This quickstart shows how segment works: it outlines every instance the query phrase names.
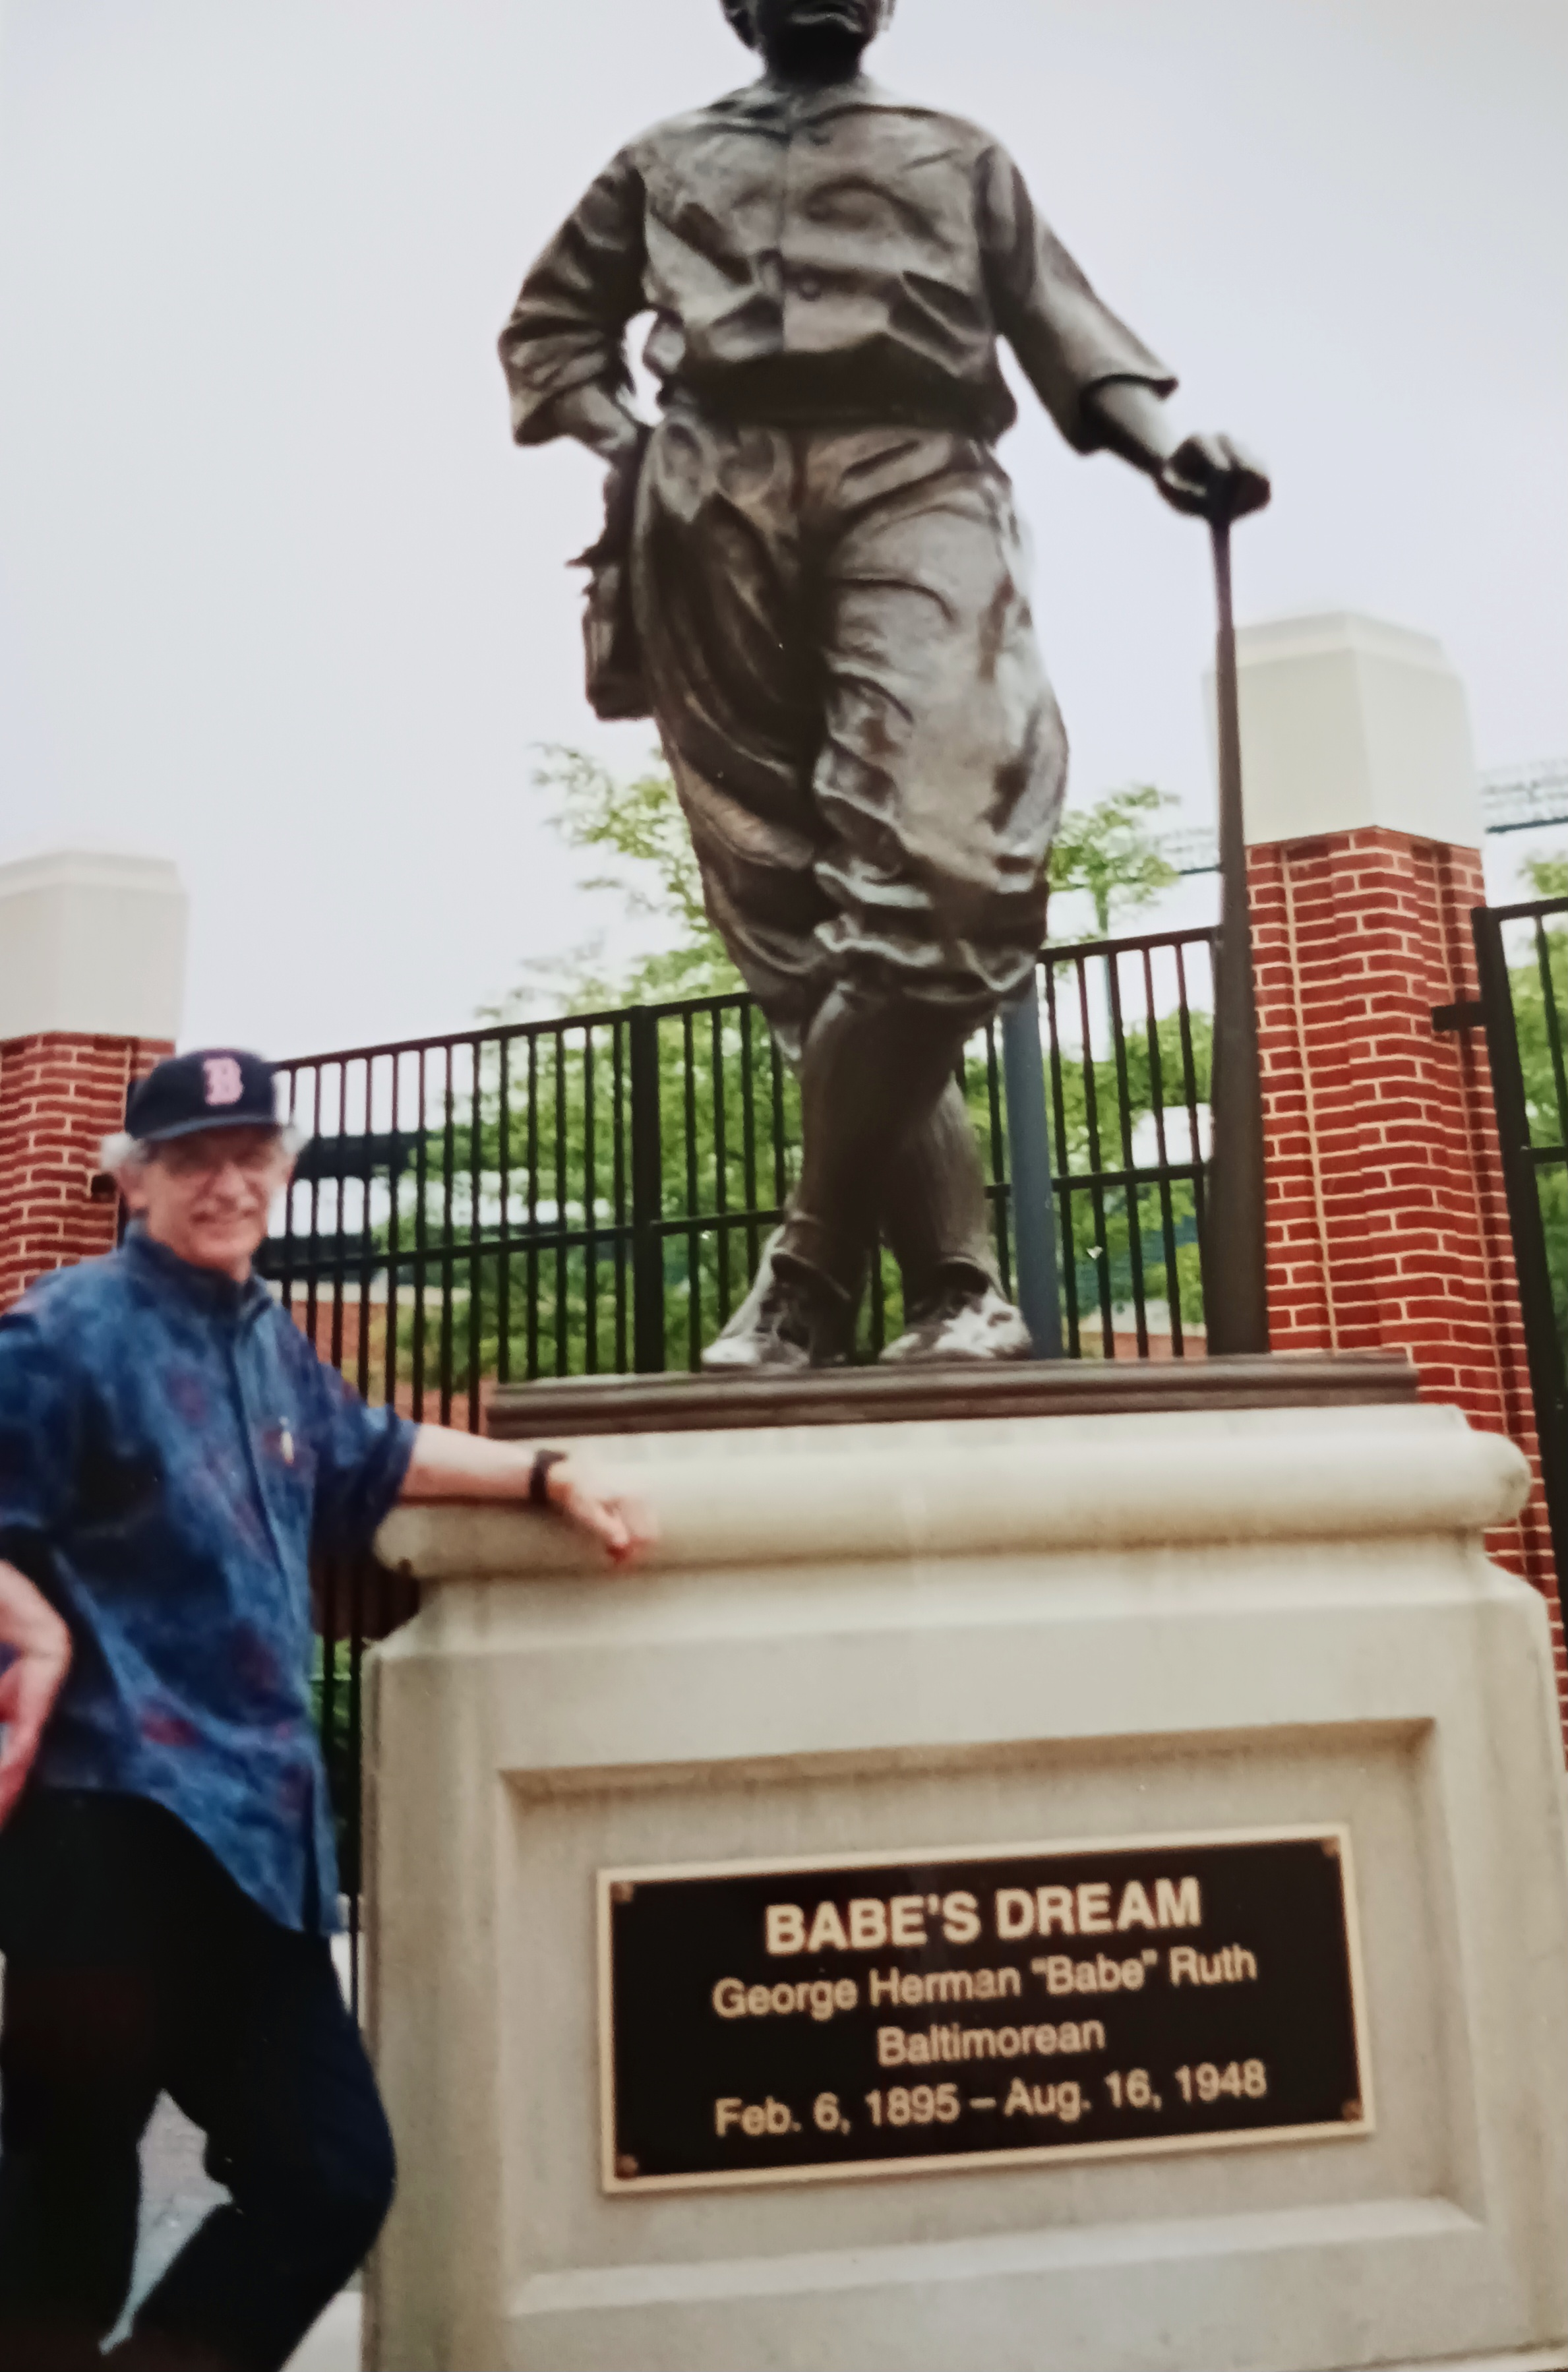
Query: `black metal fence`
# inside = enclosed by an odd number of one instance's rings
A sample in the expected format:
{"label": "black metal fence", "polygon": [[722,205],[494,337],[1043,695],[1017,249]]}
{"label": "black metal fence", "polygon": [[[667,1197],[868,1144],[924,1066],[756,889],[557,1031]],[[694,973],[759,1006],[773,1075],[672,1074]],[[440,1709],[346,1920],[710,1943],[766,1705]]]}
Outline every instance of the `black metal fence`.
{"label": "black metal fence", "polygon": [[[316,1347],[374,1402],[392,1402],[411,1416],[480,1429],[491,1387],[542,1377],[693,1367],[738,1302],[796,1176],[797,1089],[748,996],[738,994],[495,1027],[304,1057],[282,1065],[290,1114],[308,1134],[283,1218],[257,1264]],[[1184,1356],[1203,1346],[1201,1244],[1211,1031],[1213,932],[1198,928],[1047,948],[1039,971],[1064,1348],[1072,1357]],[[362,1648],[411,1609],[408,1588],[362,1563],[319,1573],[320,1717],[342,1820],[345,1889],[355,1895]],[[961,1077],[985,1158],[998,1264],[1011,1290],[1015,1260],[1004,1065],[995,1025],[968,1047]],[[873,1357],[901,1323],[897,1270],[887,1261],[874,1270],[863,1321],[862,1353]]]}
{"label": "black metal fence", "polygon": [[1524,1324],[1541,1467],[1561,1593],[1568,1593],[1568,1381],[1565,1378],[1565,1346],[1568,1343],[1568,897],[1472,911],[1480,986]]}
{"label": "black metal fence", "polygon": [[[291,1116],[308,1133],[280,1232],[264,1246],[259,1265],[318,1348],[373,1401],[392,1401],[413,1415],[479,1427],[488,1385],[550,1376],[691,1368],[734,1309],[794,1180],[799,1141],[797,1092],[754,1006],[740,994],[528,1022],[303,1058],[282,1065]],[[1039,968],[1066,1345],[1072,1356],[1182,1355],[1202,1310],[1198,1244],[1207,1096],[1212,933],[1194,929],[1048,949]],[[986,1159],[998,1261],[1010,1286],[1014,1255],[1003,1069],[995,1026],[971,1041],[962,1076]],[[900,1320],[896,1273],[888,1263],[873,1276],[862,1348],[873,1356]]]}

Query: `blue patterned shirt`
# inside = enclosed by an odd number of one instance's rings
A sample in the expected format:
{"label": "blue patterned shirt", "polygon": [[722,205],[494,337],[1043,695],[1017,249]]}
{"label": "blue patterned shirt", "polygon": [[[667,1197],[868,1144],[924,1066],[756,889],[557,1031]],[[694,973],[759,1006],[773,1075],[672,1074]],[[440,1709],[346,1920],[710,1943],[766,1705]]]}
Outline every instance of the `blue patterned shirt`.
{"label": "blue patterned shirt", "polygon": [[73,1666],[43,1735],[35,1784],[128,1793],[163,1804],[208,1845],[248,1895],[284,1926],[330,1934],[339,1923],[331,1803],[310,1703],[309,1552],[366,1545],[401,1491],[417,1428],[390,1410],[372,1410],[329,1367],[255,1278],[241,1287],[134,1230],[115,1254],[47,1276],[0,1318],[0,1553],[43,1588],[72,1630]]}

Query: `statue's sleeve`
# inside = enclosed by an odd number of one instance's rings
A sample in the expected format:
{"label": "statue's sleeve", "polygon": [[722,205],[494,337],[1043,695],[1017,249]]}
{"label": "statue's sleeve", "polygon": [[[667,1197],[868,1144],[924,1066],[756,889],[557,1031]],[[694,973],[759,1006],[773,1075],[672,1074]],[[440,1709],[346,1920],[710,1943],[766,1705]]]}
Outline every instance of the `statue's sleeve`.
{"label": "statue's sleeve", "polygon": [[1097,386],[1111,379],[1132,379],[1165,396],[1178,384],[1172,372],[1102,303],[1075,262],[1037,213],[1020,172],[1001,147],[990,146],[979,160],[977,194],[981,248],[991,301],[998,330],[1010,342],[1029,381],[1067,440],[1081,452],[1092,451],[1102,440],[1085,408],[1085,397]]}
{"label": "statue's sleeve", "polygon": [[510,391],[513,434],[518,444],[543,443],[558,433],[550,414],[556,398],[587,384],[598,385],[612,395],[629,392],[632,386],[624,352],[624,324],[642,309],[645,249],[643,180],[629,152],[622,151],[601,174],[531,267],[498,344]]}

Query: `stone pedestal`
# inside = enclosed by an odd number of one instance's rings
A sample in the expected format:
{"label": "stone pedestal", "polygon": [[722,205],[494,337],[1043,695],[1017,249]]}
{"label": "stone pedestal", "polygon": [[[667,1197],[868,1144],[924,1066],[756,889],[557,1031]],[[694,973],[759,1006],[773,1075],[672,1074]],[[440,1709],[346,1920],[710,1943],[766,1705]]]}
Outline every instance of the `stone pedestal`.
{"label": "stone pedestal", "polygon": [[[1547,2367],[1568,2364],[1568,1857],[1550,1649],[1540,1598],[1484,1559],[1481,1534],[1516,1509],[1528,1482],[1519,1452],[1447,1409],[1391,1400],[1386,1373],[1370,1406],[1342,1389],[1318,1404],[861,1422],[600,1440],[603,1462],[640,1468],[664,1522],[662,1546],[640,1576],[609,1576],[548,1519],[479,1508],[400,1512],[384,1529],[380,1553],[426,1584],[422,1613],[375,1655],[369,1758],[371,2023],[402,2166],[397,2205],[369,2280],[367,2361],[390,2372],[738,2372],[771,2365],[863,2372],[1345,2372],[1348,2366]],[[1359,2122],[1318,2136],[1095,2149],[1019,2163],[640,2192],[604,2153],[598,1876],[668,1867],[1183,1840],[1284,1830],[1342,1837],[1360,1957],[1365,2048]],[[1304,2051],[1319,2010],[1308,1993],[1298,2008]]]}

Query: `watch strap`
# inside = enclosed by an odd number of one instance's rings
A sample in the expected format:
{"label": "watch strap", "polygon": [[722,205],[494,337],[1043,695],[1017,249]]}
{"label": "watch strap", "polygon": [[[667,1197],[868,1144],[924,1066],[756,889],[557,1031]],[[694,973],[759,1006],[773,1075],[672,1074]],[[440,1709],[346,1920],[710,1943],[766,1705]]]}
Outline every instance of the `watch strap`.
{"label": "watch strap", "polygon": [[558,1448],[543,1448],[536,1451],[531,1463],[528,1494],[529,1504],[538,1508],[549,1508],[552,1505],[549,1491],[549,1476],[552,1468],[565,1461],[567,1453]]}

